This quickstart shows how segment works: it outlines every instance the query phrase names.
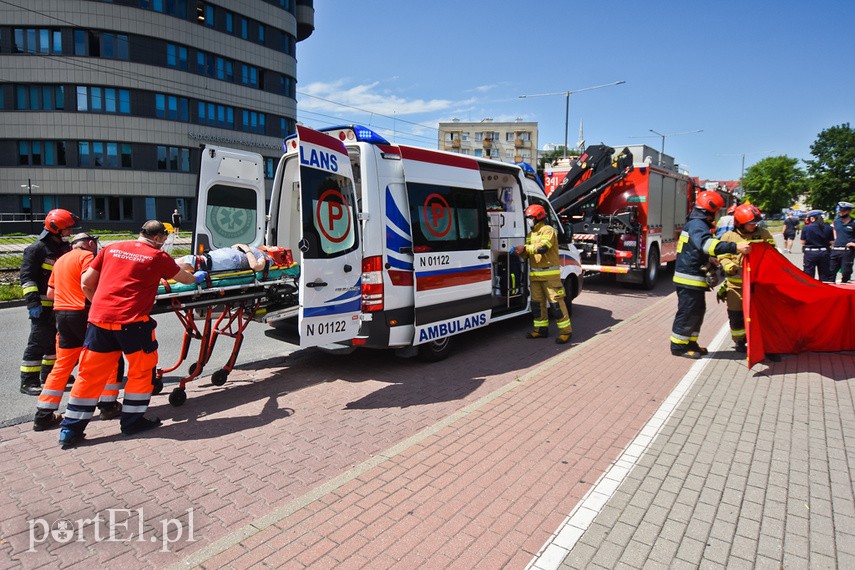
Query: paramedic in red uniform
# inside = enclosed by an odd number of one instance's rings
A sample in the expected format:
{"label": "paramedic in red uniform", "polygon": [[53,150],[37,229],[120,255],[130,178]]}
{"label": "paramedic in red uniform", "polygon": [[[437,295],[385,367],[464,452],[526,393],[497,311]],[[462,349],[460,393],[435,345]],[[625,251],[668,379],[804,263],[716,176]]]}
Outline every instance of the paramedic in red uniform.
{"label": "paramedic in red uniform", "polygon": [[514,247],[514,252],[530,262],[530,276],[531,300],[538,303],[537,312],[534,317],[534,330],[527,334],[527,338],[544,338],[548,336],[549,315],[547,302],[556,303],[560,309],[561,317],[557,322],[558,332],[557,344],[567,343],[572,335],[571,323],[565,300],[565,294],[560,275],[560,260],[557,231],[546,222],[546,210],[540,205],[534,204],[525,209],[525,218],[533,222],[532,228],[526,239],[526,245]]}
{"label": "paramedic in red uniform", "polygon": [[[81,288],[81,277],[93,260],[98,247],[97,238],[86,233],[78,233],[71,238],[71,251],[64,255],[55,263],[48,285],[47,296],[53,300],[57,332],[57,356],[55,364],[44,385],[38,399],[33,427],[34,431],[41,431],[58,426],[62,417],[56,413],[67,385],[71,379],[71,373],[77,364],[83,346],[87,326],[88,302]],[[118,417],[120,410],[117,400],[121,373],[115,382],[108,383],[98,402],[102,420]],[[114,364],[114,369],[118,372],[119,364],[119,359]]]}
{"label": "paramedic in red uniform", "polygon": [[30,332],[20,368],[21,394],[38,395],[53,366],[56,356],[55,349],[56,326],[53,311],[53,301],[47,298],[47,289],[54,262],[71,249],[68,242],[79,220],[77,216],[64,209],[53,209],[46,215],[43,229],[38,240],[24,249],[20,274],[20,281],[30,320]]}
{"label": "paramedic in red uniform", "polygon": [[672,327],[670,339],[670,348],[673,355],[694,359],[699,359],[708,353],[707,349],[699,346],[698,339],[706,310],[705,297],[709,286],[706,279],[706,267],[710,262],[710,257],[726,254],[745,254],[751,251],[750,243],[721,242],[712,235],[715,213],[725,205],[723,197],[715,191],[702,191],[697,194],[695,205],[688,217],[678,241],[676,265],[673,280],[676,287],[678,306]]}
{"label": "paramedic in red uniform", "polygon": [[145,223],[137,240],[111,244],[101,250],[83,275],[81,281],[82,290],[91,301],[88,328],[76,379],[61,426],[59,442],[63,449],[72,447],[84,438],[84,430],[93,416],[98,398],[111,376],[112,367],[122,353],[129,363],[120,422],[121,432],[126,435],[133,435],[160,425],[160,420],[144,418],[150,400],[158,357],[155,331],[156,323],[149,315],[161,279],[171,279],[184,284],[200,283],[207,275],[202,270],[193,274],[179,268],[173,259],[161,249],[169,234],[164,224],[155,219]]}

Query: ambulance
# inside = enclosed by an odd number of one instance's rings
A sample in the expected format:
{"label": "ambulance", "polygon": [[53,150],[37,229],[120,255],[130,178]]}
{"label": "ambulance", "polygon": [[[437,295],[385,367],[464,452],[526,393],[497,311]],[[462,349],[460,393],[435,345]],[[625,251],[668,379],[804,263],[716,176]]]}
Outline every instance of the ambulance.
{"label": "ambulance", "polygon": [[524,210],[530,204],[542,205],[560,236],[561,277],[566,290],[568,309],[582,288],[581,256],[563,230],[531,168],[447,152],[392,144],[370,129],[355,125],[317,130],[297,125],[297,134],[284,141],[285,152],[275,172],[269,206],[265,207],[264,161],[260,155],[209,145],[202,148],[194,249],[199,251],[241,243],[288,248],[300,269],[296,293],[269,300],[262,318],[271,326],[266,335],[305,346],[396,349],[399,355],[434,361],[447,357],[453,336],[531,312],[527,262],[511,252],[514,246],[524,244],[527,231]]}

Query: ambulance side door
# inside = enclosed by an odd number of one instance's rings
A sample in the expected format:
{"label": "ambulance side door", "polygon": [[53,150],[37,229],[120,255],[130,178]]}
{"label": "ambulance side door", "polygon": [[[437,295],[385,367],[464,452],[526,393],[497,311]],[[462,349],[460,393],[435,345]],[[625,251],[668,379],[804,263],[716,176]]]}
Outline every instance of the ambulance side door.
{"label": "ambulance side door", "polygon": [[415,328],[414,345],[430,342],[489,324],[492,304],[492,272],[489,233],[483,187],[478,163],[470,158],[409,147],[401,146],[402,157],[413,240],[415,295]]}
{"label": "ambulance side door", "polygon": [[299,171],[296,182],[299,190],[299,210],[300,239],[297,245],[301,253],[299,329],[301,347],[315,346],[350,340],[357,334],[360,322],[362,254],[351,163],[346,148],[340,140],[302,126],[297,126],[297,137],[287,142],[296,147],[299,163]]}
{"label": "ambulance side door", "polygon": [[207,145],[202,147],[199,180],[197,195],[196,227],[193,242],[193,252],[231,246],[240,243],[258,246],[264,244],[265,222],[265,190],[263,158],[259,154],[221,147]]}

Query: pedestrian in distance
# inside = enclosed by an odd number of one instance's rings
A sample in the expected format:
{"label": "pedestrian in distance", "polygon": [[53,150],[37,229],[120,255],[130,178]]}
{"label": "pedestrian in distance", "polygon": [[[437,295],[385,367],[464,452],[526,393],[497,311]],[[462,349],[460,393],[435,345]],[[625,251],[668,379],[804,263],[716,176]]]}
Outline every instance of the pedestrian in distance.
{"label": "pedestrian in distance", "polygon": [[842,200],[838,205],[838,214],[833,223],[834,241],[831,248],[829,263],[829,271],[832,281],[836,281],[836,272],[841,271],[841,283],[849,283],[853,270],[853,261],[855,261],[855,220],[851,215],[853,204]]}
{"label": "pedestrian in distance", "polygon": [[719,193],[712,191],[702,191],[697,194],[694,207],[688,216],[677,244],[677,256],[673,280],[676,288],[678,304],[670,338],[670,348],[673,355],[694,359],[700,359],[709,352],[698,344],[699,333],[704,319],[706,308],[706,292],[711,288],[707,276],[712,257],[724,254],[745,254],[751,251],[750,243],[723,242],[713,236],[712,230],[716,213],[725,205],[724,199]]}
{"label": "pedestrian in distance", "polygon": [[48,282],[55,262],[71,249],[68,242],[79,221],[79,217],[64,209],[53,209],[46,215],[43,230],[37,240],[25,248],[23,255],[20,276],[20,281],[30,321],[30,331],[20,368],[20,392],[29,395],[39,395],[42,385],[52,370],[56,357],[55,350],[56,325],[52,301],[47,296]]}
{"label": "pedestrian in distance", "polygon": [[715,237],[720,239],[726,232],[733,230],[734,226],[734,213],[738,205],[734,204],[727,208],[726,213],[717,220],[715,226]]}
{"label": "pedestrian in distance", "polygon": [[161,425],[159,418],[145,418],[151,396],[158,358],[155,322],[150,316],[160,279],[171,279],[184,284],[199,283],[207,277],[203,270],[193,274],[181,269],[167,253],[161,250],[169,235],[166,225],[156,220],[149,220],[143,226],[137,239],[111,244],[101,250],[81,277],[81,288],[91,303],[88,326],[78,369],[78,377],[73,386],[60,430],[59,444],[64,449],[71,448],[83,439],[85,429],[94,414],[96,400],[111,377],[112,364],[123,354],[129,363],[120,420],[121,432],[126,435],[137,434]]}
{"label": "pedestrian in distance", "polygon": [[525,217],[531,228],[527,236],[525,245],[516,246],[513,251],[523,259],[529,259],[530,287],[534,313],[533,330],[527,334],[527,339],[547,338],[549,321],[548,303],[556,304],[561,315],[556,324],[558,329],[557,345],[568,343],[572,336],[572,327],[565,300],[565,292],[560,275],[560,260],[557,231],[547,222],[545,209],[540,205],[534,204],[525,209]]}
{"label": "pedestrian in distance", "polygon": [[[723,285],[731,334],[737,352],[746,353],[746,337],[744,313],[742,304],[743,278],[743,255],[739,253],[728,253],[720,256],[721,265],[726,277]],[[743,204],[736,208],[734,215],[734,229],[722,235],[722,242],[743,243],[765,242],[775,247],[775,239],[767,229],[757,226],[762,219],[761,211],[751,204]],[[722,294],[717,296],[721,300]]]}
{"label": "pedestrian in distance", "polygon": [[789,211],[786,216],[784,223],[783,235],[784,241],[784,252],[788,253],[792,253],[792,249],[794,241],[798,233],[800,226],[800,219],[791,211]]}
{"label": "pedestrian in distance", "polygon": [[177,236],[178,232],[179,233],[182,220],[182,216],[180,214],[178,209],[177,208],[173,210],[171,217],[171,223]]}
{"label": "pedestrian in distance", "polygon": [[[49,281],[47,296],[52,299],[57,328],[55,365],[46,380],[38,399],[33,426],[34,431],[41,431],[58,426],[62,417],[56,413],[69,383],[74,381],[71,374],[78,361],[83,346],[87,324],[88,302],[81,288],[81,276],[90,265],[98,248],[98,238],[86,233],[78,233],[71,238],[71,251],[62,256],[54,265]],[[107,384],[97,403],[101,419],[112,419],[119,416],[120,407],[117,401],[123,370],[121,357],[113,364],[115,381]]]}
{"label": "pedestrian in distance", "polygon": [[824,222],[823,212],[819,210],[811,210],[807,215],[805,226],[801,233],[801,241],[803,253],[803,272],[812,277],[818,276],[820,281],[829,283],[834,281],[834,277],[830,272],[830,259],[829,250],[834,240],[834,233],[831,227]]}

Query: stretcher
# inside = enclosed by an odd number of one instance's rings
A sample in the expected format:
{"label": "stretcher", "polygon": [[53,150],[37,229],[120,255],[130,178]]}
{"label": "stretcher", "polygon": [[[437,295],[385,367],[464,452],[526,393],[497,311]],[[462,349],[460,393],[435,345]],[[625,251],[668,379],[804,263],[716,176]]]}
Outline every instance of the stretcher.
{"label": "stretcher", "polygon": [[200,284],[184,284],[173,282],[162,282],[158,289],[152,314],[174,313],[184,328],[181,349],[177,361],[169,367],[157,369],[153,394],[159,394],[163,388],[163,375],[177,370],[189,356],[192,339],[200,340],[196,360],[189,367],[188,374],[170,394],[169,401],[173,406],[181,406],[187,400],[185,385],[199,376],[210,359],[219,337],[224,336],[234,339],[230,356],[223,368],[214,372],[211,378],[212,385],[221,386],[225,383],[238,357],[246,328],[252,320],[261,321],[271,312],[282,313],[296,308],[298,303],[298,283],[300,268],[296,263],[286,266],[274,266],[260,272],[246,271],[213,272]]}

